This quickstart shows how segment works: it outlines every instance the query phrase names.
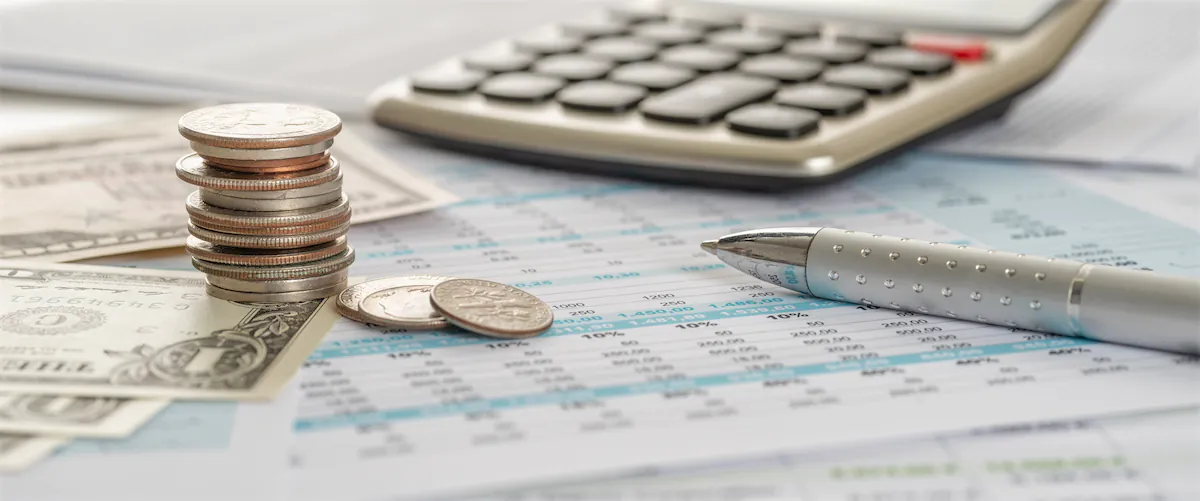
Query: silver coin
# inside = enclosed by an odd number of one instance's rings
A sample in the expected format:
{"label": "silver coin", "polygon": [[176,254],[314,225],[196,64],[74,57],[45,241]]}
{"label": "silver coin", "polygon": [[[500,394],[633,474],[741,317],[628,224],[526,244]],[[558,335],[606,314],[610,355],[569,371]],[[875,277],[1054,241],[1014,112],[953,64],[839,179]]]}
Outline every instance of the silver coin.
{"label": "silver coin", "polygon": [[275,293],[250,293],[227,290],[210,284],[206,284],[206,292],[211,296],[216,298],[230,301],[260,303],[287,302],[303,302],[327,298],[336,295],[345,288],[346,283],[340,283],[335,285],[319,289],[302,291]]}
{"label": "silver coin", "polygon": [[256,149],[291,147],[311,144],[332,138],[342,129],[341,119],[334,113],[316,107],[282,103],[234,103],[207,107],[191,111],[182,116],[178,123],[178,131],[188,140],[221,147]]}
{"label": "silver coin", "polygon": [[209,193],[200,192],[200,198],[206,204],[220,208],[244,211],[262,211],[266,212],[287,211],[309,209],[335,202],[342,196],[340,190],[314,196],[294,198],[272,199],[261,199],[233,197],[215,193],[210,190],[204,190]]}
{"label": "silver coin", "polygon": [[313,246],[329,242],[346,235],[350,226],[349,222],[328,230],[313,233],[286,235],[243,235],[210,230],[196,225],[190,220],[187,224],[189,233],[199,239],[216,245],[257,249],[290,249]]}
{"label": "silver coin", "polygon": [[190,142],[191,149],[197,153],[212,158],[249,161],[278,160],[297,158],[321,154],[330,149],[334,143],[334,139],[328,139],[321,142],[309,145],[284,148],[254,149],[228,148],[209,145],[194,141]]}
{"label": "silver coin", "polygon": [[203,201],[198,190],[190,194],[186,202],[186,209],[191,219],[202,226],[215,226],[254,229],[259,228],[317,225],[321,223],[348,220],[351,210],[348,198],[343,194],[335,202],[310,208],[284,211],[252,211],[229,209],[213,206]]}
{"label": "silver coin", "polygon": [[199,155],[189,154],[177,160],[175,171],[178,178],[187,183],[203,188],[233,191],[277,191],[297,189],[324,184],[332,181],[340,175],[340,166],[333,156],[325,166],[305,171],[271,174],[257,174],[232,171],[216,168],[205,163]]}
{"label": "silver coin", "polygon": [[437,284],[431,292],[431,303],[434,309],[454,325],[472,332],[498,338],[524,338],[538,335],[548,330],[553,324],[553,312],[546,304],[536,297],[520,289],[502,283],[475,279],[454,279]]}
{"label": "silver coin", "polygon": [[249,281],[233,279],[209,274],[206,279],[209,284],[231,291],[249,293],[272,293],[293,292],[320,289],[346,282],[348,278],[348,270],[343,270],[329,275],[310,278],[273,281]]}
{"label": "silver coin", "polygon": [[361,314],[373,324],[417,330],[445,328],[449,326],[448,321],[434,310],[430,301],[430,293],[434,285],[409,285],[391,288],[375,292],[362,299],[358,306]]}
{"label": "silver coin", "polygon": [[214,195],[225,197],[232,197],[257,200],[277,200],[314,197],[340,191],[343,186],[343,176],[341,172],[332,181],[303,188],[271,191],[250,191],[216,190],[205,188],[199,188],[202,199]]}
{"label": "silver coin", "polygon": [[193,267],[209,276],[218,276],[246,281],[273,281],[311,278],[329,275],[346,269],[355,261],[355,253],[353,247],[348,246],[345,251],[332,257],[312,262],[277,266],[244,266],[223,264],[192,258]]}
{"label": "silver coin", "polygon": [[425,286],[432,286],[447,280],[453,279],[454,277],[427,275],[415,275],[409,276],[374,279],[356,284],[348,288],[339,295],[337,301],[338,310],[343,316],[362,323],[374,323],[362,314],[359,307],[363,299],[372,294],[387,289],[412,285]]}
{"label": "silver coin", "polygon": [[186,250],[191,256],[206,261],[224,264],[248,266],[280,266],[315,261],[332,257],[348,249],[347,239],[342,237],[327,243],[313,246],[293,249],[260,249],[228,247],[213,244],[188,235],[185,245]]}

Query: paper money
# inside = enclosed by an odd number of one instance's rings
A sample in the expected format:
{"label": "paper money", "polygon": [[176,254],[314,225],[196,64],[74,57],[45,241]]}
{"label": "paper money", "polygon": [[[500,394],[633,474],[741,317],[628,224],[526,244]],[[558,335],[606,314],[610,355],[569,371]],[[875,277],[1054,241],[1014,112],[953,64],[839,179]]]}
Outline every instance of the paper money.
{"label": "paper money", "polygon": [[129,435],[166,406],[170,401],[159,399],[132,399],[97,397],[77,397],[54,395],[0,395],[0,433],[18,433],[116,438]]}
{"label": "paper money", "polygon": [[52,453],[57,448],[70,439],[63,437],[12,434],[0,433],[0,472],[12,472],[24,469]]}
{"label": "paper money", "polygon": [[[28,259],[61,262],[143,250],[182,246],[187,236],[187,215],[181,203],[194,188],[175,178],[174,162],[190,151],[187,142],[177,133],[176,124],[184,110],[173,109],[118,123],[61,132],[0,143],[0,199],[4,200],[0,217],[0,259]],[[344,174],[344,190],[354,205],[353,223],[363,223],[427,210],[458,200],[453,195],[396,164],[360,138],[349,127],[338,136],[332,150]]]}
{"label": "paper money", "polygon": [[339,317],[330,302],[319,300],[300,303],[233,303],[206,296],[202,275],[196,273],[43,263],[31,261],[0,261],[0,393],[17,393],[148,398],[225,399],[262,399],[274,396]]}

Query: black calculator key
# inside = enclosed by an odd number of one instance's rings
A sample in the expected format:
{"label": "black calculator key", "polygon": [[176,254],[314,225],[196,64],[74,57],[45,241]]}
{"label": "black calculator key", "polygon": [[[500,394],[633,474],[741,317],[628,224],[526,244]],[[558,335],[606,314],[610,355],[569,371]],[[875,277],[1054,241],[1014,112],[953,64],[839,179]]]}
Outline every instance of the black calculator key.
{"label": "black calculator key", "polygon": [[627,24],[619,20],[610,18],[592,18],[580,20],[564,22],[561,26],[563,32],[570,35],[586,38],[591,38],[620,35],[625,33],[628,29]]}
{"label": "black calculator key", "polygon": [[889,95],[907,89],[910,78],[907,72],[856,64],[854,65],[843,65],[826,70],[822,77],[825,82],[831,85],[856,88],[861,89],[873,95]]}
{"label": "black calculator key", "polygon": [[642,61],[653,58],[658,51],[659,45],[652,42],[632,37],[613,37],[593,40],[586,43],[582,49],[582,53],[588,55],[621,63]]}
{"label": "black calculator key", "polygon": [[709,31],[729,28],[740,27],[743,18],[739,13],[717,9],[695,8],[682,7],[673,12],[671,17],[677,22]]}
{"label": "black calculator key", "polygon": [[725,118],[730,129],[747,134],[784,138],[796,138],[817,130],[821,115],[815,111],[780,106],[775,104],[761,103],[746,106],[728,113]]}
{"label": "black calculator key", "polygon": [[608,81],[598,80],[576,83],[562,90],[557,94],[556,99],[566,107],[591,111],[618,113],[626,111],[632,108],[648,94],[645,88]]}
{"label": "black calculator key", "polygon": [[536,103],[547,100],[567,83],[564,79],[551,76],[521,72],[516,73],[507,73],[494,76],[484,81],[479,87],[479,92],[489,98],[504,100]]}
{"label": "black calculator key", "polygon": [[855,42],[867,44],[876,47],[883,47],[899,45],[903,42],[903,33],[897,30],[885,28],[868,26],[855,26],[851,27],[838,28],[836,38],[842,41]]}
{"label": "black calculator key", "polygon": [[423,71],[414,75],[411,80],[411,85],[413,89],[426,92],[457,93],[468,92],[472,90],[488,76],[487,72],[467,68],[455,67],[444,67]]}
{"label": "black calculator key", "polygon": [[583,42],[581,38],[556,32],[550,33],[543,33],[526,36],[516,39],[514,43],[518,50],[536,54],[545,55],[572,52],[579,49]]}
{"label": "black calculator key", "polygon": [[907,71],[915,75],[927,76],[940,74],[952,68],[954,59],[946,55],[938,53],[919,51],[901,47],[889,47],[872,52],[867,58],[867,62],[875,66]]}
{"label": "black calculator key", "polygon": [[814,60],[801,59],[781,54],[765,54],[745,60],[739,65],[738,70],[744,73],[771,78],[789,83],[808,81],[818,77],[826,66],[822,63]]}
{"label": "black calculator key", "polygon": [[602,78],[613,68],[614,64],[607,60],[588,56],[573,54],[561,54],[549,56],[538,61],[534,64],[532,72],[562,78],[573,81],[590,80]]}
{"label": "black calculator key", "polygon": [[463,64],[468,68],[496,73],[519,71],[527,69],[535,60],[534,56],[522,52],[498,50],[479,52],[466,55],[463,59]]}
{"label": "black calculator key", "polygon": [[651,5],[639,5],[634,4],[630,5],[616,6],[609,9],[610,15],[614,18],[630,23],[641,23],[666,20],[667,14],[664,9]]}
{"label": "black calculator key", "polygon": [[780,90],[775,96],[774,101],[779,104],[812,110],[827,116],[842,116],[850,114],[862,109],[865,105],[867,97],[865,92],[861,90],[828,86],[821,84],[801,84]]}
{"label": "black calculator key", "polygon": [[712,72],[725,70],[737,64],[740,59],[740,54],[733,50],[704,45],[682,45],[668,48],[659,53],[658,60],[664,63],[704,72]]}
{"label": "black calculator key", "polygon": [[651,119],[700,125],[706,125],[720,119],[725,113],[742,106],[769,97],[777,87],[776,81],[766,78],[730,73],[720,73],[705,76],[672,90],[647,98],[640,107],[642,114]]}
{"label": "black calculator key", "polygon": [[748,29],[777,35],[790,38],[808,38],[820,36],[821,25],[817,22],[780,15],[769,15],[763,14],[753,16],[748,19],[746,25]]}
{"label": "black calculator key", "polygon": [[638,62],[621,66],[613,70],[609,75],[609,79],[617,82],[639,86],[658,91],[671,89],[695,78],[696,72],[689,69],[671,66],[655,62]]}
{"label": "black calculator key", "polygon": [[709,45],[729,49],[748,54],[759,54],[777,51],[783,46],[784,40],[780,36],[768,33],[738,29],[730,29],[716,32],[709,35],[707,41]]}
{"label": "black calculator key", "polygon": [[803,39],[788,43],[784,48],[784,52],[791,55],[815,59],[831,64],[842,64],[860,61],[865,57],[868,51],[868,47],[860,43],[835,41],[826,39]]}
{"label": "black calculator key", "polygon": [[674,45],[697,42],[703,39],[705,32],[698,28],[676,23],[656,22],[636,26],[632,31],[633,36],[663,45]]}

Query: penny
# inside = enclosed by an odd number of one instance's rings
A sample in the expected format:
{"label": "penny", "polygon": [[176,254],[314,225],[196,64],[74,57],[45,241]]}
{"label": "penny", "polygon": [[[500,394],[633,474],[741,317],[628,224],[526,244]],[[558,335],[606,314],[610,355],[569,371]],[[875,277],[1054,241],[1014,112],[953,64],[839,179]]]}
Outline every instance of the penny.
{"label": "penny", "polygon": [[250,293],[234,291],[215,286],[211,284],[206,284],[206,293],[215,298],[231,301],[255,303],[292,302],[303,302],[322,299],[336,295],[345,288],[345,282],[314,290],[277,293]]}
{"label": "penny", "polygon": [[373,324],[410,329],[436,329],[448,327],[448,321],[434,310],[430,301],[432,285],[410,285],[391,288],[372,293],[361,300],[358,306],[360,313]]}
{"label": "penny", "polygon": [[210,276],[217,276],[247,281],[269,281],[311,278],[334,273],[348,268],[355,261],[355,254],[352,247],[348,247],[345,251],[329,258],[311,262],[279,266],[244,266],[223,264],[206,261],[192,257],[192,267]]}
{"label": "penny", "polygon": [[332,181],[341,173],[338,163],[333,157],[325,166],[305,171],[264,175],[229,171],[209,166],[196,154],[190,154],[179,159],[176,164],[176,175],[185,182],[203,188],[234,191],[272,191],[296,189],[317,185]]}
{"label": "penny", "polygon": [[343,222],[349,220],[351,212],[348,198],[343,195],[335,202],[311,208],[285,211],[251,211],[227,209],[213,206],[202,201],[199,191],[191,193],[186,202],[186,208],[191,220],[209,229],[211,225],[250,229],[261,228],[314,225],[338,221]]}
{"label": "penny", "polygon": [[286,148],[246,149],[217,147],[194,141],[190,141],[191,149],[201,156],[230,160],[243,160],[252,161],[267,160],[290,159],[314,155],[322,154],[331,148],[334,143],[332,138],[321,142],[313,144]]}
{"label": "penny", "polygon": [[549,329],[553,322],[553,312],[545,303],[527,292],[502,283],[475,279],[455,279],[436,284],[431,293],[431,303],[434,309],[454,325],[466,330],[488,336],[500,338],[524,338],[538,335]]}
{"label": "penny", "polygon": [[205,277],[208,283],[217,287],[231,291],[249,293],[272,293],[295,292],[318,289],[345,283],[348,279],[348,270],[343,270],[332,274],[311,278],[269,281],[250,281],[234,279],[214,275]]}
{"label": "penny", "polygon": [[453,279],[454,277],[427,275],[415,275],[411,276],[382,278],[365,281],[349,287],[338,296],[337,303],[338,310],[343,316],[362,323],[374,323],[361,313],[359,306],[366,297],[376,292],[392,288],[414,285],[421,286],[432,286],[447,280]]}
{"label": "penny", "polygon": [[315,261],[332,257],[346,250],[348,240],[344,237],[323,244],[293,249],[253,249],[232,247],[217,245],[189,236],[186,241],[186,250],[193,257],[215,263],[248,266],[278,266]]}
{"label": "penny", "polygon": [[243,235],[211,230],[198,226],[189,220],[187,229],[191,235],[201,240],[222,246],[257,249],[290,249],[302,247],[307,247],[333,241],[346,235],[350,225],[344,224],[334,228],[316,233],[274,236],[258,235]]}
{"label": "penny", "polygon": [[236,103],[213,106],[194,110],[182,116],[178,123],[178,131],[188,140],[219,147],[250,149],[265,149],[289,147],[313,144],[334,137],[342,128],[341,119],[330,111],[308,106],[282,103]]}
{"label": "penny", "polygon": [[318,167],[328,162],[330,157],[330,152],[320,154],[310,155],[293,159],[259,160],[246,160],[224,159],[200,155],[207,165],[227,170],[252,173],[278,173],[300,171]]}
{"label": "penny", "polygon": [[[226,209],[245,211],[288,211],[313,208],[336,202],[343,196],[340,187],[341,182],[337,181],[338,187],[333,191],[313,196],[281,198],[258,198],[242,197],[226,195],[226,193],[263,193],[268,194],[280,192],[232,192],[200,189],[200,199],[208,205]],[[288,191],[301,191],[306,189]]]}

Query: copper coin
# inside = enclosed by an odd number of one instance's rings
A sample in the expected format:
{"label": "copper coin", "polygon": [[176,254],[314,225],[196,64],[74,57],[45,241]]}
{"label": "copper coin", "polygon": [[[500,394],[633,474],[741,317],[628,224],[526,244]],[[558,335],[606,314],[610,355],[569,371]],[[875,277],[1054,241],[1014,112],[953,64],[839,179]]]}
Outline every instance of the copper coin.
{"label": "copper coin", "polygon": [[211,166],[231,171],[253,173],[279,173],[300,171],[319,167],[327,163],[330,156],[329,152],[316,155],[311,155],[294,159],[268,160],[253,161],[229,159],[222,159],[203,155],[199,155],[205,162]]}
{"label": "copper coin", "polygon": [[274,236],[270,235],[243,235],[211,230],[198,226],[190,221],[187,223],[189,234],[204,241],[223,246],[254,249],[290,249],[313,246],[329,242],[346,235],[350,225],[344,224],[329,230],[313,233]]}
{"label": "copper coin", "polygon": [[194,110],[182,116],[178,123],[178,131],[188,140],[219,147],[250,149],[271,149],[313,144],[333,137],[342,129],[342,122],[337,115],[329,111],[309,106],[281,103],[236,103],[213,106]]}
{"label": "copper coin", "polygon": [[319,277],[335,273],[346,269],[355,261],[355,254],[352,247],[348,247],[346,250],[332,257],[316,261],[282,266],[244,266],[215,263],[193,258],[192,263],[193,267],[205,274],[247,281],[268,281],[301,279]]}
{"label": "copper coin", "polygon": [[220,226],[243,228],[247,229],[313,225],[341,220],[348,221],[351,209],[348,199],[344,194],[335,202],[311,208],[280,211],[251,211],[220,208],[204,202],[198,190],[190,194],[186,202],[186,210],[193,221],[205,227]]}
{"label": "copper coin", "polygon": [[346,250],[347,246],[347,239],[342,237],[327,243],[295,249],[249,249],[216,245],[189,235],[186,242],[186,250],[193,257],[215,263],[248,266],[279,266],[319,260],[332,257]]}
{"label": "copper coin", "polygon": [[241,191],[273,191],[297,189],[329,182],[336,178],[341,172],[336,158],[331,157],[329,162],[321,167],[304,171],[269,174],[253,174],[226,170],[209,166],[196,154],[189,154],[179,159],[176,164],[176,175],[185,182],[203,188],[218,190]]}

